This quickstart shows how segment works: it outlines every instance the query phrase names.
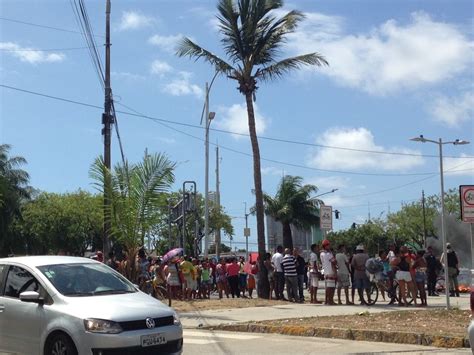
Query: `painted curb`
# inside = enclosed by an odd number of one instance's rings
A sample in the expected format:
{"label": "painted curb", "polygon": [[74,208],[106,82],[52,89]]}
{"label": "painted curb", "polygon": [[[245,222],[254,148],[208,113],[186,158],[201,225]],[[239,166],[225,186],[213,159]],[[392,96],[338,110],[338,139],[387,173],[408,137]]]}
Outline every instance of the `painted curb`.
{"label": "painted curb", "polygon": [[421,333],[410,333],[389,331],[369,330],[362,330],[338,328],[322,328],[306,326],[273,326],[254,323],[238,323],[236,324],[222,324],[215,326],[204,327],[205,329],[257,333],[273,333],[286,335],[329,338],[334,338],[350,340],[380,342],[408,344],[430,346],[445,348],[470,348],[469,339],[459,336],[449,336],[433,335]]}

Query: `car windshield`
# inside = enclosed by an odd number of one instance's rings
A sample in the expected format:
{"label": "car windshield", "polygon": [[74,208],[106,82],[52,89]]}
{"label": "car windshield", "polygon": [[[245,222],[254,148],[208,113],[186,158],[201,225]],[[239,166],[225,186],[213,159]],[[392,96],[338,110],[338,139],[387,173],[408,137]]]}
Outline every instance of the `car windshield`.
{"label": "car windshield", "polygon": [[112,294],[132,293],[137,292],[133,284],[131,283],[121,275],[113,271],[108,267],[104,265],[95,263],[86,263],[78,264],[75,263],[71,264],[63,264],[39,266],[38,268],[49,280],[60,293],[66,296],[92,296]]}

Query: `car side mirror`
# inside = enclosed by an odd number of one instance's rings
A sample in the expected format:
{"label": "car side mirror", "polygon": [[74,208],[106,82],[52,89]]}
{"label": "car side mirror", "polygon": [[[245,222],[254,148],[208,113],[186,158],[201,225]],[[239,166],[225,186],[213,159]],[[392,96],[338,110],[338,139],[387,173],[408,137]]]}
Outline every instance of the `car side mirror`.
{"label": "car side mirror", "polygon": [[37,291],[23,291],[19,296],[21,301],[23,302],[36,303],[42,305],[44,304],[44,300]]}

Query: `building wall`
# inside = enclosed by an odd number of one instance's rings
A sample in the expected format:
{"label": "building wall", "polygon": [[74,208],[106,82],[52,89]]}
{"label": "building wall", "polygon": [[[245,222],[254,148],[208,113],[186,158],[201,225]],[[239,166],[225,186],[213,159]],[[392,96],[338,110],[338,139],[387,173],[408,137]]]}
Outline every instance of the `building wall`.
{"label": "building wall", "polygon": [[[283,227],[281,223],[276,221],[271,217],[267,215],[266,218],[267,247],[267,250],[273,253],[278,245],[283,245]],[[302,250],[309,250],[309,246],[312,244],[315,237],[311,229],[306,230],[297,228],[292,225],[291,227],[294,247],[298,247]]]}

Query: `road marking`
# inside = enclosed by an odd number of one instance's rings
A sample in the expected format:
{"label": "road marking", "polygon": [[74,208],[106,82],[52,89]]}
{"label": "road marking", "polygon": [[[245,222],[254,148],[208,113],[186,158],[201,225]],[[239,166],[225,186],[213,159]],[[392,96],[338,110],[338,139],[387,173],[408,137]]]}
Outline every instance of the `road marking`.
{"label": "road marking", "polygon": [[208,332],[204,331],[194,331],[184,329],[184,336],[197,337],[218,338],[232,339],[241,340],[247,340],[259,338],[262,336],[250,335],[241,334],[225,333],[220,333],[222,332],[217,333],[209,331]]}
{"label": "road marking", "polygon": [[184,337],[183,341],[185,345],[188,344],[204,345],[207,344],[216,343],[216,341],[215,340],[207,339],[202,339],[190,338]]}

